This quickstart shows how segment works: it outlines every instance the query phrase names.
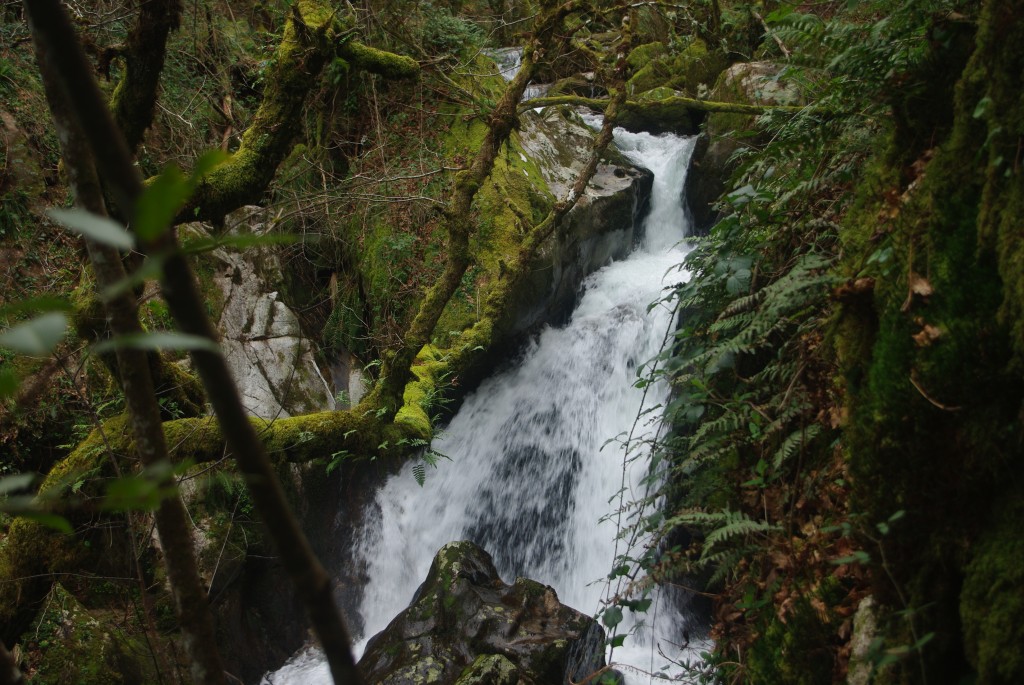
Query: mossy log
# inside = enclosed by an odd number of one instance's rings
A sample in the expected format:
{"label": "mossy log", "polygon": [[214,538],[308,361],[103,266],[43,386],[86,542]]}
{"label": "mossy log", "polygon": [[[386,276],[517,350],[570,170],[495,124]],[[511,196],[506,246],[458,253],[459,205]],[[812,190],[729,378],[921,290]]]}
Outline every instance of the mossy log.
{"label": "mossy log", "polygon": [[[628,100],[622,105],[620,119],[625,121],[632,120],[658,122],[660,128],[679,131],[683,133],[698,133],[697,127],[703,116],[712,113],[729,113],[756,116],[770,112],[787,112],[796,113],[806,108],[798,106],[768,105],[759,105],[711,101],[677,96],[671,96],[663,98],[646,100]],[[535,98],[520,104],[520,112],[533,108],[561,105],[580,106],[603,112],[608,103],[608,98],[592,98],[575,95],[560,95],[558,96]]]}

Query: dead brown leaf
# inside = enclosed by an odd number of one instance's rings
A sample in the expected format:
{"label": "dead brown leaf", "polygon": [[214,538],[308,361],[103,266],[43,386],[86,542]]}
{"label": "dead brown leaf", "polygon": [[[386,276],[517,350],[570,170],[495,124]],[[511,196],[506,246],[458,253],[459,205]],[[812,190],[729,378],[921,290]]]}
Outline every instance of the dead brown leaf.
{"label": "dead brown leaf", "polygon": [[930,324],[925,324],[921,331],[914,335],[912,337],[915,343],[919,347],[928,347],[942,336],[942,331],[938,328]]}

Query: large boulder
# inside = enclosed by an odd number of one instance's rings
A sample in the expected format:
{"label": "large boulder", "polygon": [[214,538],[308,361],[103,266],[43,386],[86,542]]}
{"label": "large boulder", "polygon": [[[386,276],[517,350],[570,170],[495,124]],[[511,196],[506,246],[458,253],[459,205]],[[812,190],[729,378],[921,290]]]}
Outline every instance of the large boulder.
{"label": "large boulder", "polygon": [[426,682],[441,685],[518,685],[555,685],[568,682],[584,682],[587,676],[603,666],[604,632],[593,619],[560,603],[553,589],[522,577],[509,586],[500,579],[489,554],[471,542],[450,542],[437,553],[427,577],[414,596],[412,603],[383,631],[371,639],[359,665],[367,681],[383,685],[412,685]]}
{"label": "large boulder", "polygon": [[[616,150],[610,149],[582,196],[551,238],[542,247],[530,276],[513,299],[504,329],[513,337],[532,332],[540,325],[564,318],[570,313],[581,283],[587,275],[611,261],[625,256],[635,244],[636,219],[649,197],[654,177],[649,171],[635,167]],[[590,155],[596,133],[574,110],[566,107],[552,107],[524,115],[521,142],[523,149],[535,162],[551,193],[557,198],[565,197]]]}
{"label": "large boulder", "polygon": [[[258,246],[239,251],[225,248],[214,249],[211,256],[216,263],[216,271],[212,280],[223,303],[218,322],[224,355],[238,386],[243,403],[251,415],[270,420],[335,408],[335,398],[314,359],[315,346],[302,330],[296,314],[280,297],[282,266],[276,250],[268,246]],[[267,234],[273,227],[266,210],[256,207],[245,207],[228,216],[226,228],[230,234],[259,236]]]}
{"label": "large boulder", "polygon": [[[734,155],[741,148],[760,145],[766,142],[757,134],[755,117],[746,114],[728,113],[715,113],[710,115],[692,156],[685,191],[685,199],[692,213],[694,234],[705,234],[718,219],[718,212],[713,206],[726,189],[726,183],[735,168]],[[710,96],[710,100],[719,102],[764,105],[798,105],[802,95],[797,87],[783,78],[783,66],[768,62],[749,62],[735,64],[721,73]]]}

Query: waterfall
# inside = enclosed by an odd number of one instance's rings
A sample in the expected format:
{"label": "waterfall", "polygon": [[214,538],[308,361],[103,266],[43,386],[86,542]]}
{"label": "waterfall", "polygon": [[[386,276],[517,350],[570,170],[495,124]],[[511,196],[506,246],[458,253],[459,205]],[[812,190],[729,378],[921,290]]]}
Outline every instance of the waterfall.
{"label": "waterfall", "polygon": [[[617,494],[624,482],[626,502],[642,496],[640,482],[647,472],[646,459],[633,453],[624,479],[622,438],[657,430],[636,416],[668,399],[668,388],[654,383],[645,392],[635,386],[638,368],[657,354],[674,317],[664,306],[649,307],[668,286],[689,277],[677,267],[686,255],[682,242],[687,226],[680,195],[694,139],[630,133],[617,128],[614,142],[629,159],[655,173],[650,212],[645,221],[642,242],[627,259],[609,264],[586,279],[581,299],[567,326],[543,330],[514,366],[479,385],[432,447],[449,458],[428,470],[426,484],[418,486],[410,465],[387,482],[377,496],[356,554],[367,562],[369,579],[360,610],[366,627],[356,652],[361,655],[365,642],[407,606],[440,547],[450,540],[471,539],[491,553],[504,580],[525,576],[553,586],[562,602],[590,615],[598,611],[616,551],[616,525],[607,515],[619,503]],[[679,656],[685,619],[666,601],[652,607],[645,619],[650,625],[615,651],[613,660],[647,670],[659,669],[658,651]],[[330,682],[322,657],[306,652],[264,681],[275,685]],[[642,681],[627,667],[627,683]]]}
{"label": "waterfall", "polygon": [[[500,75],[507,81],[512,80],[521,66],[522,48],[516,47],[488,49],[482,52],[495,61]],[[528,100],[546,95],[552,84],[539,84],[531,83],[526,88],[522,97],[523,102]]]}

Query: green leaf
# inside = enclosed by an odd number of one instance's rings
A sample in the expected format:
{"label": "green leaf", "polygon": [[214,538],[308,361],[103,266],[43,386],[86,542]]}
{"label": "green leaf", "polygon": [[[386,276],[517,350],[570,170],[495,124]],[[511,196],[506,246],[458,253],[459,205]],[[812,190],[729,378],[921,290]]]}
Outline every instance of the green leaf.
{"label": "green leaf", "polygon": [[69,522],[63,517],[54,513],[38,511],[24,511],[19,514],[23,517],[32,520],[63,533],[68,534],[73,533],[73,529]]}
{"label": "green leaf", "polygon": [[622,564],[617,566],[609,573],[608,578],[611,580],[615,579],[616,577],[628,575],[630,571],[630,566],[627,564]]}
{"label": "green leaf", "polygon": [[621,623],[623,616],[621,608],[617,606],[611,606],[605,610],[602,616],[602,623],[609,628],[613,628]]}
{"label": "green leaf", "polygon": [[170,165],[145,189],[136,206],[136,212],[133,229],[143,240],[152,240],[164,234],[170,228],[181,209],[205,175],[230,158],[230,154],[219,149],[215,149],[203,154],[196,163],[191,174],[187,178],[176,165]]}
{"label": "green leaf", "polygon": [[974,119],[978,119],[984,116],[987,110],[992,103],[992,99],[985,95],[977,104],[973,112],[972,116]]}
{"label": "green leaf", "polygon": [[857,550],[851,555],[835,559],[830,562],[835,565],[840,565],[852,563],[858,563],[865,564],[871,561],[870,555],[866,552],[862,550]]}
{"label": "green leaf", "polygon": [[191,192],[188,181],[176,166],[170,164],[144,191],[136,205],[135,219],[132,226],[136,234],[144,240],[153,240],[166,232],[182,206],[188,198]]}
{"label": "green leaf", "polygon": [[99,294],[100,299],[106,302],[115,299],[121,295],[132,290],[137,286],[147,281],[159,279],[162,275],[163,267],[167,257],[163,255],[153,255],[146,258],[140,267],[136,269],[130,274],[116,282],[102,289]]}
{"label": "green leaf", "polygon": [[22,473],[0,478],[0,495],[6,495],[11,492],[26,488],[35,480],[35,474],[31,473]]}
{"label": "green leaf", "polygon": [[51,296],[41,296],[9,303],[0,308],[0,316],[8,317],[30,312],[71,311],[73,308],[69,302],[65,299]]}
{"label": "green leaf", "polygon": [[230,159],[231,154],[218,148],[205,152],[196,162],[189,180],[190,185],[194,188],[202,178],[219,165]]}
{"label": "green leaf", "polygon": [[14,396],[17,392],[20,382],[18,376],[13,369],[3,368],[0,371],[0,399]]}
{"label": "green leaf", "polygon": [[64,314],[56,312],[50,312],[11,327],[0,333],[0,346],[18,353],[34,356],[43,356],[48,355],[64,337],[68,324],[67,318]]}
{"label": "green leaf", "polygon": [[167,331],[156,331],[138,334],[124,335],[94,345],[92,349],[94,353],[100,354],[118,349],[127,348],[146,350],[177,350],[204,351],[214,353],[220,353],[220,346],[212,340],[201,336]]}
{"label": "green leaf", "polygon": [[616,635],[611,638],[609,642],[610,646],[614,648],[623,646],[626,638],[625,633],[620,635]]}
{"label": "green leaf", "polygon": [[630,608],[635,612],[645,612],[649,609],[652,604],[652,600],[650,597],[637,600],[631,603]]}
{"label": "green leaf", "polygon": [[147,466],[137,475],[117,479],[110,482],[106,492],[106,497],[102,505],[104,509],[117,511],[136,510],[156,510],[164,499],[174,496],[177,491],[177,486],[173,477],[181,467],[164,460]]}
{"label": "green leaf", "polygon": [[135,241],[132,235],[120,224],[109,218],[96,215],[81,209],[51,209],[47,212],[51,218],[70,230],[96,242],[123,250],[130,250],[134,248]]}

